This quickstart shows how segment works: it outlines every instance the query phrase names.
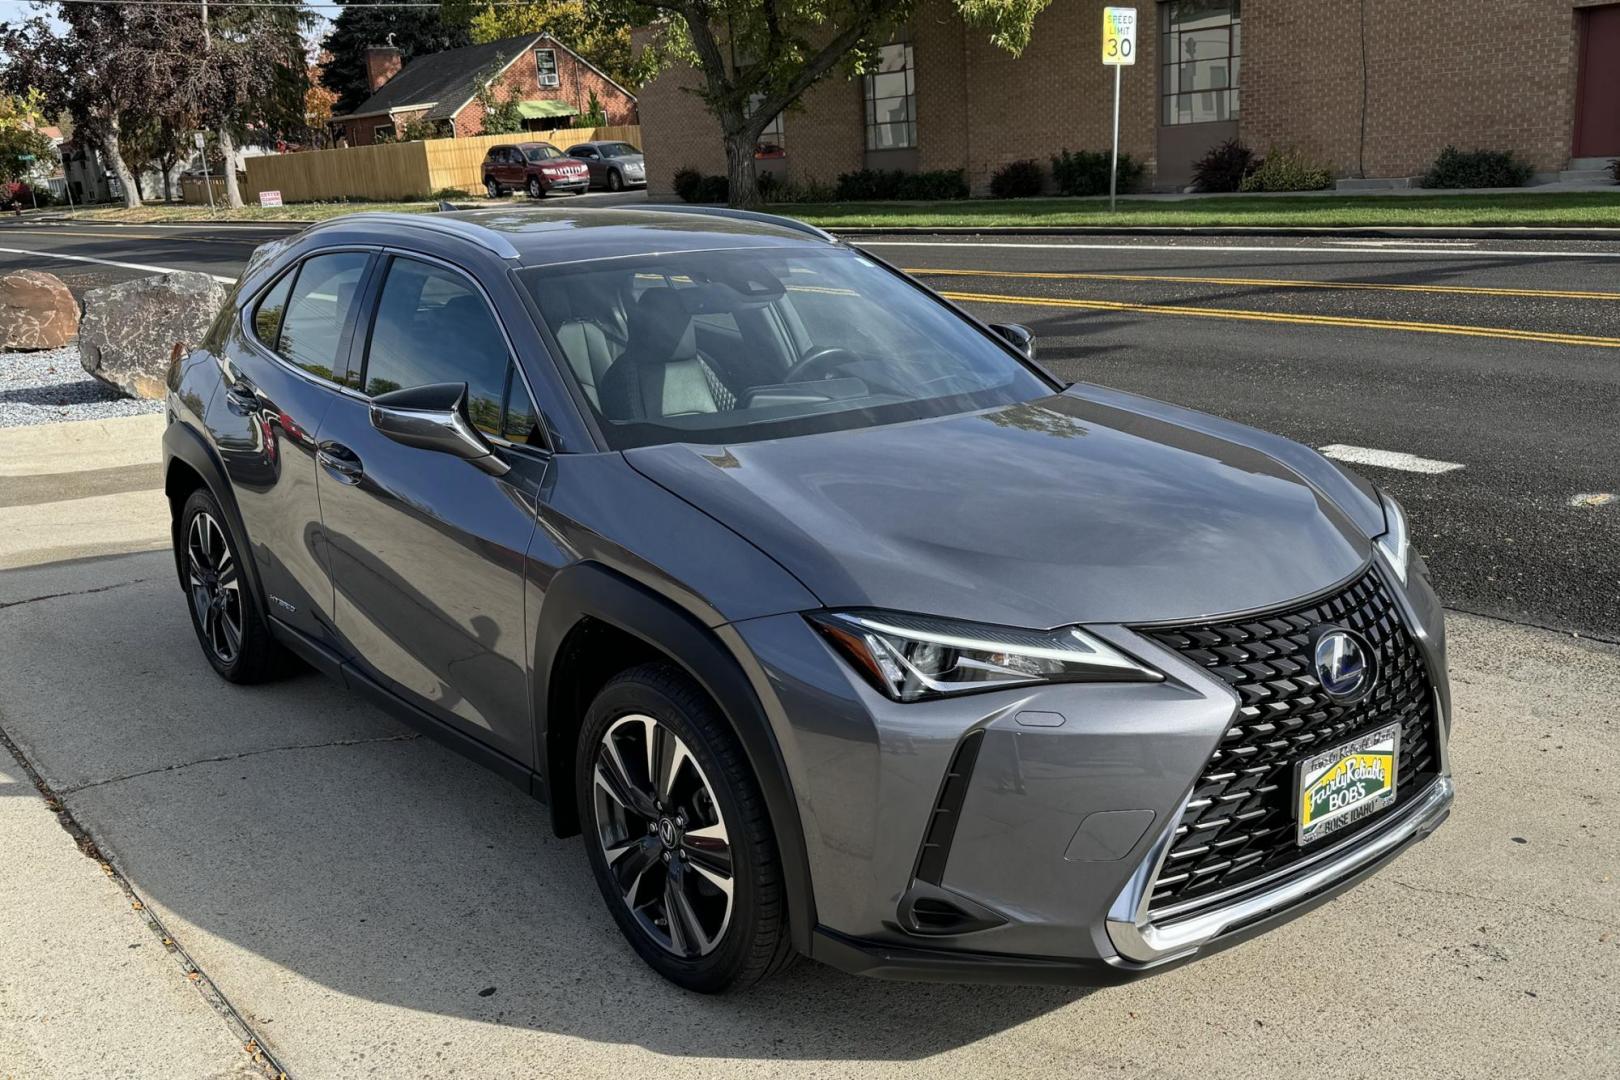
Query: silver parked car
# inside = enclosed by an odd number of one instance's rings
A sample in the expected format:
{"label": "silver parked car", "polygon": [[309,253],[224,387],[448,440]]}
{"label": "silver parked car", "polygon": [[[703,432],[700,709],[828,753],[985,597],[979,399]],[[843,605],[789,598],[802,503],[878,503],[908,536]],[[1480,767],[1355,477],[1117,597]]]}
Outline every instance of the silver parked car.
{"label": "silver parked car", "polygon": [[645,157],[638,148],[627,142],[607,140],[577,143],[566,150],[568,156],[584,161],[588,165],[591,188],[605,188],[611,191],[619,191],[632,187],[646,187]]}

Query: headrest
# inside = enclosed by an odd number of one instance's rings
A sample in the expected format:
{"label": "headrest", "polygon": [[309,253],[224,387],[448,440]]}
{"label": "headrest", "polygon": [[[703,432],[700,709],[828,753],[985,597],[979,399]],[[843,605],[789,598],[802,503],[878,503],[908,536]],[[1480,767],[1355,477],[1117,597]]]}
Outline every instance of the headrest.
{"label": "headrest", "polygon": [[673,287],[657,287],[648,290],[641,296],[630,319],[628,329],[631,349],[641,363],[667,363],[694,358],[697,354],[691,314]]}

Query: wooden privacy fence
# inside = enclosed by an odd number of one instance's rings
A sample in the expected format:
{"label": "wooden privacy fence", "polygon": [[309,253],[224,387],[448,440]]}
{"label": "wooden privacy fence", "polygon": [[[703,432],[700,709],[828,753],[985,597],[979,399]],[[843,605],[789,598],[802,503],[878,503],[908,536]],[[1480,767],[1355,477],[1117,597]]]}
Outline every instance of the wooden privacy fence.
{"label": "wooden privacy fence", "polygon": [[247,176],[243,198],[256,202],[259,191],[279,190],[286,203],[351,199],[382,200],[424,199],[439,190],[455,187],[475,195],[482,187],[481,165],[489,146],[524,141],[545,141],[564,149],[575,143],[596,139],[622,140],[640,146],[640,125],[613,126],[422,141],[252,157],[245,160]]}

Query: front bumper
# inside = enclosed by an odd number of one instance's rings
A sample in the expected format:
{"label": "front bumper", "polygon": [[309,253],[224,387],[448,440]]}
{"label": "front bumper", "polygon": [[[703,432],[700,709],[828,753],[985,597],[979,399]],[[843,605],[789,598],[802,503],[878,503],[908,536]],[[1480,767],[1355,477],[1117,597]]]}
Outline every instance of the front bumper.
{"label": "front bumper", "polygon": [[[736,624],[778,739],[804,825],[817,927],[811,955],[849,971],[894,978],[1107,984],[1158,971],[1237,942],[1324,902],[1372,873],[1438,827],[1448,814],[1453,792],[1446,752],[1449,723],[1442,612],[1424,577],[1414,574],[1410,586],[1392,591],[1433,686],[1439,763],[1412,795],[1345,838],[1264,875],[1182,903],[1147,904],[1160,867],[1191,794],[1237,714],[1240,699],[1226,683],[1124,626],[1088,629],[1167,674],[1164,683],[1052,685],[905,705],[886,700],[851,674],[796,614]],[[977,918],[942,928],[916,916],[918,900],[942,899]],[[938,874],[921,874],[943,805],[955,821]],[[948,791],[963,745],[976,744],[958,792]]]}

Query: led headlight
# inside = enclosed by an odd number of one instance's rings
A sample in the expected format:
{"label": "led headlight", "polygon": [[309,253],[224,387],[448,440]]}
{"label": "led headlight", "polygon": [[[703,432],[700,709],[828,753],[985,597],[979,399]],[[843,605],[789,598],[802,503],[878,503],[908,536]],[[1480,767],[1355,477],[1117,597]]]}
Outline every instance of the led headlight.
{"label": "led headlight", "polygon": [[1380,492],[1385,518],[1385,532],[1374,541],[1390,567],[1404,586],[1407,582],[1410,556],[1410,542],[1407,519],[1403,510],[1395,500],[1386,493]]}
{"label": "led headlight", "polygon": [[874,686],[896,701],[908,702],[952,694],[991,690],[1023,684],[1065,681],[1158,681],[1164,677],[1077,628],[1037,631],[958,622],[917,615],[870,611],[849,611],[811,614],[810,621]]}

